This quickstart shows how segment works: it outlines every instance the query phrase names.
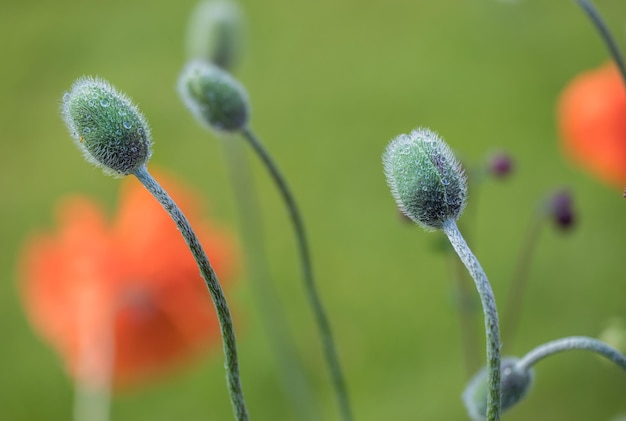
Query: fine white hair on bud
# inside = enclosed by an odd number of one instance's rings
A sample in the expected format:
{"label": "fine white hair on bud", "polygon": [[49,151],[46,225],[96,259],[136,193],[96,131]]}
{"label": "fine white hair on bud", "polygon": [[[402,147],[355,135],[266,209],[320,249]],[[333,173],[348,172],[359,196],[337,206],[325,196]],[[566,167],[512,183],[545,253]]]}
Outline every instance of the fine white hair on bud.
{"label": "fine white hair on bud", "polygon": [[200,123],[218,131],[232,132],[241,130],[246,127],[249,116],[249,103],[247,95],[243,87],[230,74],[213,64],[202,60],[192,60],[183,70],[179,78],[178,85],[179,93],[184,103]]}
{"label": "fine white hair on bud", "polygon": [[63,95],[62,106],[62,116],[75,143],[88,161],[101,168],[106,175],[121,176],[128,175],[148,161],[151,155],[152,144],[150,134],[150,130],[145,118],[126,96],[118,91],[105,80],[91,77],[83,77],[74,82],[70,90]]}
{"label": "fine white hair on bud", "polygon": [[441,229],[447,220],[457,220],[465,207],[467,199],[467,181],[461,166],[448,145],[434,132],[425,128],[419,128],[408,134],[401,134],[390,142],[383,155],[384,172],[392,194],[400,210],[408,217],[426,229]]}
{"label": "fine white hair on bud", "polygon": [[[512,357],[502,359],[501,368],[501,409],[504,411],[512,407],[526,396],[532,385],[534,375],[533,370],[522,368],[518,365],[519,359]],[[471,379],[463,393],[462,398],[471,419],[475,421],[482,421],[486,419],[487,409],[488,380],[489,374],[485,367]]]}

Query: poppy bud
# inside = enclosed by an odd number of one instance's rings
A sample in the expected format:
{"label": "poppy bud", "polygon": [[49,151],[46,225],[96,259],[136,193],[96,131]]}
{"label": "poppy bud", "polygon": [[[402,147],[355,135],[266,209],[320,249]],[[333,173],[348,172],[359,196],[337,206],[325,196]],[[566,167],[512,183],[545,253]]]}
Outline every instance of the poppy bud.
{"label": "poppy bud", "polygon": [[63,95],[62,115],[73,139],[88,161],[103,169],[105,174],[116,176],[125,176],[146,163],[151,155],[151,141],[149,127],[144,117],[128,98],[104,80],[90,77],[82,77],[75,82],[70,91]]}
{"label": "poppy bud", "polygon": [[192,14],[188,28],[187,42],[188,56],[191,58],[204,59],[226,70],[232,69],[239,56],[241,47],[242,20],[239,8],[235,2],[223,0],[207,0],[199,3]]}
{"label": "poppy bud", "polygon": [[488,173],[492,175],[496,178],[502,179],[510,175],[513,170],[513,161],[509,155],[503,152],[497,152],[492,155],[489,159],[487,167]]}
{"label": "poppy bud", "polygon": [[573,200],[571,194],[566,190],[559,190],[552,194],[549,200],[548,207],[548,214],[554,222],[556,226],[563,230],[566,230],[572,228],[575,222],[575,213],[573,207]]}
{"label": "poppy bud", "polygon": [[[523,398],[524,398],[532,385],[533,375],[532,370],[520,369],[517,364],[519,360],[518,358],[506,358],[502,360],[501,369],[501,410],[504,411],[513,406]],[[462,398],[471,419],[475,421],[482,421],[486,419],[487,405],[488,379],[489,373],[485,367],[480,372],[475,375],[471,380],[463,393]]]}
{"label": "poppy bud", "polygon": [[194,60],[187,65],[180,76],[178,86],[181,97],[186,106],[200,122],[218,131],[237,131],[245,128],[248,121],[249,111],[247,94],[242,86],[231,76],[227,72],[212,64],[199,60]]}
{"label": "poppy bud", "polygon": [[467,181],[460,164],[447,144],[429,129],[421,128],[412,131],[409,135],[403,134],[395,138],[388,146],[383,155],[384,171],[393,196],[398,206],[403,213],[426,229],[441,229],[445,221],[458,219],[466,204],[467,194]]}

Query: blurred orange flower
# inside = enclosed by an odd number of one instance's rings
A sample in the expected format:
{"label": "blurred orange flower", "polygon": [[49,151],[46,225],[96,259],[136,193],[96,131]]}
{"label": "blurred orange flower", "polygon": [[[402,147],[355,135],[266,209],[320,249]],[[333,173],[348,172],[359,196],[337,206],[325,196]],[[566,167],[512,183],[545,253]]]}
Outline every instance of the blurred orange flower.
{"label": "blurred orange flower", "polygon": [[[27,242],[21,263],[21,290],[26,311],[35,330],[56,349],[63,358],[69,371],[82,380],[96,382],[103,378],[119,387],[131,384],[171,369],[210,346],[220,346],[219,326],[211,300],[194,260],[175,225],[159,204],[137,180],[129,178],[123,182],[121,197],[116,217],[109,224],[99,206],[85,198],[73,198],[62,203],[58,216],[59,224],[56,233],[40,234]],[[231,237],[200,217],[202,213],[192,195],[174,182],[166,181],[163,185],[187,215],[195,229],[220,280],[227,279],[233,267],[234,252]]]}
{"label": "blurred orange flower", "polygon": [[617,67],[610,62],[597,69],[583,73],[572,81],[562,94],[558,109],[559,126],[564,150],[577,163],[603,181],[622,188],[626,185],[626,89]]}

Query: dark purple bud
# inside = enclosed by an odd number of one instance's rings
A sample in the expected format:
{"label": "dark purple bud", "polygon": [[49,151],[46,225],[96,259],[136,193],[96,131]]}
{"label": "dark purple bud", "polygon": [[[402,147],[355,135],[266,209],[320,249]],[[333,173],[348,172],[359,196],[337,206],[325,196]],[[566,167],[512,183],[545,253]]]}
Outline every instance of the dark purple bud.
{"label": "dark purple bud", "polygon": [[549,204],[548,213],[556,225],[560,228],[564,230],[570,229],[573,225],[575,221],[575,214],[573,208],[573,200],[571,194],[566,190],[559,190],[552,194],[549,200]]}
{"label": "dark purple bud", "polygon": [[495,153],[490,157],[487,166],[487,172],[497,178],[504,178],[510,175],[513,170],[513,159],[506,153],[501,151],[496,153]]}

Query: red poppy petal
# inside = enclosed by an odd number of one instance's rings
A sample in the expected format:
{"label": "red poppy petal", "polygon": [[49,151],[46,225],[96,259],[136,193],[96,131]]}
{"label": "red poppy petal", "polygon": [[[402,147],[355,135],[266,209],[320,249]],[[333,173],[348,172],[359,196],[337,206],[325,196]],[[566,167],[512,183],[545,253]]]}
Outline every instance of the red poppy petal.
{"label": "red poppy petal", "polygon": [[626,183],[626,90],[618,70],[613,64],[608,64],[598,69],[587,72],[575,78],[562,94],[558,110],[560,131],[564,150],[574,161],[604,181],[622,188]]}

